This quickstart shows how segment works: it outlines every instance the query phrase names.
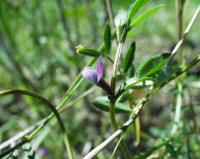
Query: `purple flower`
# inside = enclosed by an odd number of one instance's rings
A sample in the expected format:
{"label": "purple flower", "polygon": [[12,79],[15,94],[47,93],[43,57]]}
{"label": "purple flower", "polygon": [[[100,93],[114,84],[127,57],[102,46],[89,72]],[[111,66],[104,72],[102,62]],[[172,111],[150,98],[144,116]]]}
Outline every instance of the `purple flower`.
{"label": "purple flower", "polygon": [[91,81],[95,84],[98,85],[98,84],[102,78],[103,74],[103,62],[102,57],[101,55],[98,59],[98,61],[96,69],[95,69],[88,67],[84,68],[82,71],[82,73],[83,77]]}
{"label": "purple flower", "polygon": [[41,156],[45,156],[47,152],[45,148],[41,147],[41,149],[40,147],[38,151],[40,155]]}
{"label": "purple flower", "polygon": [[91,67],[87,67],[82,70],[82,74],[84,78],[89,80],[93,82],[91,83],[93,83],[100,87],[107,92],[108,95],[111,95],[112,93],[110,86],[108,85],[106,81],[104,81],[103,77],[102,79],[103,73],[103,63],[102,56],[99,56],[97,65],[96,69],[90,68]]}

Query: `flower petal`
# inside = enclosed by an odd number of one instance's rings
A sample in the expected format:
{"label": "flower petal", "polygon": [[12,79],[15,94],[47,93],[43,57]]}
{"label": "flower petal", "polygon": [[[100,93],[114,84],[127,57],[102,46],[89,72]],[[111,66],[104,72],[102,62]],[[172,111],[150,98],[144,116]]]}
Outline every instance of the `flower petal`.
{"label": "flower petal", "polygon": [[96,67],[97,77],[97,84],[99,82],[102,77],[103,73],[103,62],[102,57],[101,55],[98,59],[97,68]]}
{"label": "flower petal", "polygon": [[91,81],[96,84],[97,84],[97,71],[95,69],[88,67],[87,67],[83,69],[82,72],[83,77]]}

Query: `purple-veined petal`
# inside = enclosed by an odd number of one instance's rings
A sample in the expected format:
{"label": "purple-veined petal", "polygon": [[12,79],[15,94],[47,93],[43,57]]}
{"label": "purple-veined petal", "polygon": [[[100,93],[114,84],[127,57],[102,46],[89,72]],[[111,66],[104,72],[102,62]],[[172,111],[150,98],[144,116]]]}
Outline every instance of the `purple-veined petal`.
{"label": "purple-veined petal", "polygon": [[96,67],[97,77],[97,84],[99,82],[103,75],[103,62],[102,57],[101,55],[98,59],[97,68]]}
{"label": "purple-veined petal", "polygon": [[97,84],[97,71],[95,69],[88,67],[87,67],[83,69],[82,72],[83,77],[87,79],[92,81],[93,83]]}

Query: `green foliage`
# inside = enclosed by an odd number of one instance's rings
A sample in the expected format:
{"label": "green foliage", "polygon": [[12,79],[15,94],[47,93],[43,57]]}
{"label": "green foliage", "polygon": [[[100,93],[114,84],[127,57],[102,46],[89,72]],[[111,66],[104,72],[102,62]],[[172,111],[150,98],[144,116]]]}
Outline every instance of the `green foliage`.
{"label": "green foliage", "polygon": [[148,2],[149,1],[151,0],[136,0],[132,5],[130,8],[129,13],[129,15],[128,18],[130,22],[142,6]]}
{"label": "green foliage", "polygon": [[[5,0],[0,2],[0,82],[1,94],[5,90],[19,89],[27,92],[28,90],[36,92],[49,103],[57,107],[51,107],[59,120],[58,124],[54,114],[44,107],[45,103],[35,100],[31,97],[22,97],[18,95],[7,96],[0,99],[0,148],[0,158],[33,158],[67,158],[70,153],[65,153],[63,138],[69,151],[71,145],[75,159],[82,158],[98,145],[112,142],[109,147],[105,147],[95,157],[100,159],[107,158],[112,154],[113,158],[123,159],[127,156],[126,147],[130,152],[130,158],[139,159],[150,158],[156,155],[160,158],[200,158],[198,138],[199,121],[199,64],[198,45],[200,34],[199,29],[200,21],[196,20],[192,28],[177,55],[173,57],[168,54],[153,55],[154,52],[163,52],[163,50],[172,50],[177,41],[177,36],[179,28],[176,24],[180,23],[175,11],[178,9],[173,1],[162,0],[158,1],[143,0],[89,1],[59,0],[54,1],[20,0]],[[103,58],[103,75],[99,69],[99,82],[91,87],[92,83],[87,82],[81,72],[84,67],[93,67],[100,54]],[[184,5],[183,31],[198,5],[198,0],[194,0]],[[113,18],[114,22],[121,7],[125,11],[118,29],[107,20]],[[134,121],[139,115],[141,127]],[[170,131],[174,126],[178,126],[174,134]],[[27,136],[32,134],[27,138],[17,136],[23,133]],[[135,134],[142,133],[136,136],[138,142],[135,146]],[[45,154],[41,154],[40,148],[45,149]],[[177,59],[181,51],[183,59]],[[91,78],[97,78],[94,70]],[[176,116],[180,116],[179,121],[175,123]],[[69,136],[63,136],[65,132]],[[120,136],[114,136],[120,132]],[[63,130],[59,128],[59,123]],[[113,4],[108,5],[109,1]],[[26,139],[33,140],[30,142]]]}
{"label": "green foliage", "polygon": [[84,46],[80,45],[76,47],[76,52],[81,54],[90,56],[95,57],[97,57],[101,55],[102,54],[98,51],[94,49],[90,48],[82,47]]}
{"label": "green foliage", "polygon": [[180,72],[182,69],[176,64],[168,64],[168,65],[158,72],[156,76],[155,75],[156,79],[156,84],[157,86],[161,86],[167,82],[171,79],[176,76],[176,74]]}
{"label": "green foliage", "polygon": [[105,50],[107,54],[109,54],[111,49],[112,40],[111,29],[109,24],[107,22],[104,29],[104,40]]}
{"label": "green foliage", "polygon": [[135,54],[136,45],[135,42],[132,42],[132,43],[127,52],[125,56],[125,58],[123,62],[123,67],[122,65],[123,69],[123,72],[126,73],[130,67],[131,67],[134,60]]}
{"label": "green foliage", "polygon": [[142,77],[149,76],[153,75],[162,69],[163,69],[163,68],[167,63],[170,56],[170,54],[166,53],[162,53],[164,54],[157,55],[140,64],[136,70],[136,77],[140,78]]}
{"label": "green foliage", "polygon": [[[97,97],[93,102],[94,107],[100,110],[104,111],[109,112],[110,103],[109,102],[108,98],[105,96],[101,97]],[[131,109],[129,107],[122,103],[116,103],[115,106],[115,112],[118,113],[131,113]]]}
{"label": "green foliage", "polygon": [[144,21],[150,16],[155,13],[162,7],[164,6],[162,5],[160,5],[155,7],[151,9],[150,9],[142,14],[142,15],[139,16],[131,22],[130,26],[130,30],[131,29],[138,25]]}

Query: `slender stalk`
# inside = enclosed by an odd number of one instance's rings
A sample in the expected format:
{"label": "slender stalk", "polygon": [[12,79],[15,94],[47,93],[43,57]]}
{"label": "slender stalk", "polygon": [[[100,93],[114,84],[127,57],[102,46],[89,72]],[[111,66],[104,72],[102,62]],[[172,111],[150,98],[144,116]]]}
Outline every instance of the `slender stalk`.
{"label": "slender stalk", "polygon": [[26,136],[32,132],[37,126],[34,125],[34,126],[29,127],[16,135],[10,138],[6,141],[0,144],[0,151],[7,147],[13,143],[14,143],[18,140]]}
{"label": "slender stalk", "polygon": [[61,113],[65,112],[66,111],[70,109],[68,108],[70,108],[76,103],[80,100],[92,93],[95,89],[97,87],[94,86],[92,87],[79,96],[77,97],[73,100],[67,104],[67,106],[59,111]]}
{"label": "slender stalk", "polygon": [[178,51],[182,45],[191,29],[198,17],[200,13],[200,5],[199,5],[192,17],[184,32],[184,34],[182,38],[182,39],[179,40],[179,41],[174,48],[171,54],[172,56],[173,57]]}
{"label": "slender stalk", "polygon": [[114,18],[112,4],[112,0],[105,0],[107,13],[108,15],[109,20],[112,26],[113,25],[114,27]]}
{"label": "slender stalk", "polygon": [[[115,102],[111,100],[110,105],[110,111],[109,109],[110,115],[111,123],[113,127],[113,128],[115,131],[119,128],[118,127],[115,116]],[[130,155],[129,157],[129,152],[126,146],[126,145],[122,139],[121,144],[121,148],[123,152],[126,159],[129,159]]]}
{"label": "slender stalk", "polygon": [[[125,40],[125,38],[123,38],[124,40],[119,42],[118,45],[114,61],[113,68],[113,73],[111,81],[111,88],[113,96],[115,96],[115,92],[116,78],[119,62],[120,57],[122,52],[123,46]],[[110,108],[109,110],[111,122],[112,125],[114,130],[117,130],[118,128],[118,127],[115,116],[115,104],[116,100],[115,97],[111,97],[110,100]],[[127,147],[123,140],[121,142],[121,148],[123,152],[126,159],[128,159],[130,155],[129,154],[128,148]]]}
{"label": "slender stalk", "polygon": [[[68,154],[69,158],[72,159],[74,158],[73,155],[71,147],[68,139],[64,125],[60,116],[58,112],[55,108],[53,104],[52,104],[45,98],[38,94],[37,93],[25,90],[8,90],[6,91],[2,91],[0,92],[0,96],[3,96],[13,94],[18,94],[30,96],[38,99],[44,103],[45,103],[45,104],[54,114],[57,119],[61,129],[64,141]],[[33,139],[33,135],[35,134],[31,134],[31,135],[26,136],[24,140],[22,142],[24,145],[24,143],[29,142]],[[9,150],[3,153],[0,157],[2,157],[10,153],[11,150],[9,148]],[[22,144],[19,143],[18,145],[21,146]]]}
{"label": "slender stalk", "polygon": [[118,127],[115,116],[115,103],[116,102],[112,101],[110,103],[110,112],[109,110],[111,122],[114,129],[115,130],[119,129],[118,128]]}
{"label": "slender stalk", "polygon": [[181,113],[181,109],[183,104],[182,99],[182,90],[183,88],[182,83],[179,82],[178,85],[178,93],[176,99],[176,108],[174,122],[173,127],[171,132],[172,134],[176,133],[180,125]]}
{"label": "slender stalk", "polygon": [[101,151],[107,146],[117,137],[122,133],[122,130],[120,129],[116,131],[111,135],[111,136],[104,141],[91,151],[85,156],[84,155],[83,159],[92,159],[95,155]]}
{"label": "slender stalk", "polygon": [[109,158],[109,159],[113,159],[116,152],[123,138],[123,135],[121,135],[112,153],[110,157]]}
{"label": "slender stalk", "polygon": [[[176,99],[176,107],[174,121],[173,127],[171,132],[172,134],[176,133],[180,125],[181,113],[182,103],[183,105],[182,98],[183,86],[182,82],[183,78],[182,78],[177,81],[178,93]],[[184,34],[183,33],[183,16],[184,4],[185,0],[176,0],[177,6],[176,10],[177,12],[177,27],[178,29],[177,34],[179,41],[183,39]],[[183,64],[183,60],[184,62],[183,55],[183,49],[180,45],[180,47],[178,51],[178,63],[181,67]]]}
{"label": "slender stalk", "polygon": [[114,62],[113,69],[113,73],[112,78],[115,78],[117,73],[119,62],[119,61],[122,51],[124,43],[125,42],[119,42],[118,45],[115,57]]}
{"label": "slender stalk", "polygon": [[[177,12],[177,22],[178,34],[178,38],[179,40],[183,38],[183,13],[185,0],[176,0],[177,6],[176,4],[177,8],[176,10]],[[180,64],[182,64],[183,56],[182,48],[179,49],[179,53],[178,56],[179,54],[178,60]]]}

